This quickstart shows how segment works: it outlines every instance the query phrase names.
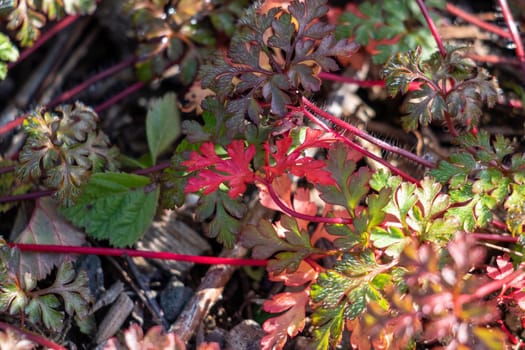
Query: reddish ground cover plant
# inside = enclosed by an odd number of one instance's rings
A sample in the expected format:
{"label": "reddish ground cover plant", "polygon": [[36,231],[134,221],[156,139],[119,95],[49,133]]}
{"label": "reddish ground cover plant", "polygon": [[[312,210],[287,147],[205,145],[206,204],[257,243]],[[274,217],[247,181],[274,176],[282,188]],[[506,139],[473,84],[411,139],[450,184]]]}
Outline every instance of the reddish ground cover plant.
{"label": "reddish ground cover plant", "polygon": [[[119,168],[117,153],[99,127],[96,110],[80,104],[37,111],[24,118],[24,129],[29,136],[14,165],[20,177],[5,177],[6,203],[25,198],[17,195],[28,190],[30,180],[57,198],[60,210],[40,198],[28,226],[16,243],[59,244],[63,231],[51,228],[35,233],[34,223],[45,215],[68,229],[73,237],[83,229],[90,238],[107,240],[116,247],[129,246],[139,239],[159,209],[183,205],[186,194],[197,193],[200,199],[194,212],[197,220],[209,222],[207,233],[229,248],[239,244],[250,250],[254,265],[265,263],[269,281],[283,283],[284,289],[264,301],[263,309],[270,317],[261,325],[265,333],[260,345],[264,349],[280,349],[307,327],[315,349],[335,348],[344,340],[357,349],[455,348],[470,349],[499,349],[522,344],[518,327],[508,330],[507,317],[524,322],[522,245],[525,156],[514,141],[481,129],[483,112],[497,103],[502,93],[496,79],[466,55],[466,48],[443,45],[425,3],[400,1],[399,8],[365,3],[342,16],[338,26],[324,22],[330,9],[325,0],[292,1],[283,6],[251,6],[243,13],[235,27],[229,25],[241,12],[226,0],[218,14],[207,8],[183,8],[201,14],[203,33],[195,25],[195,18],[173,10],[171,2],[161,2],[162,12],[154,1],[133,1],[129,10],[138,27],[152,30],[141,37],[138,73],[143,80],[161,75],[170,63],[180,65],[180,83],[189,85],[202,110],[200,119],[179,121],[175,95],[168,94],[153,103],[145,122],[149,153],[137,160],[119,159],[138,168],[135,174],[115,171]],[[374,137],[313,103],[313,96],[321,90],[323,79],[341,68],[338,59],[353,55],[361,44],[368,45],[370,35],[376,62],[385,62],[380,76],[389,96],[405,95],[404,130],[415,132],[432,124],[445,125],[457,150],[448,157],[433,161]],[[26,322],[60,333],[64,315],[74,317],[82,331],[90,334],[92,325],[85,310],[91,302],[83,273],[75,274],[70,261],[53,261],[45,271],[35,275],[22,268],[18,251],[3,242],[0,260],[0,311]],[[145,333],[135,325],[124,334],[128,348],[162,343],[164,348],[183,348],[177,334],[160,335],[160,327]],[[277,214],[254,223],[245,224],[250,195]],[[363,140],[425,169],[408,171],[364,147]],[[411,46],[413,38],[428,27],[439,48],[433,53]],[[505,0],[499,2],[522,64],[525,57]],[[219,43],[209,38],[214,29],[232,37],[209,60],[202,58]],[[509,256],[487,251],[480,243],[486,239],[511,245]],[[394,21],[382,20],[386,15],[398,16],[405,25],[419,23],[418,31],[401,34]],[[170,163],[157,164],[159,157],[183,134]],[[51,286],[37,285],[53,268],[57,267]],[[377,45],[377,40],[393,40],[397,45],[388,49]],[[10,46],[3,61],[15,60]],[[113,338],[107,348],[123,347]],[[368,161],[374,161],[382,167],[374,168]],[[198,76],[196,63],[202,63]]]}

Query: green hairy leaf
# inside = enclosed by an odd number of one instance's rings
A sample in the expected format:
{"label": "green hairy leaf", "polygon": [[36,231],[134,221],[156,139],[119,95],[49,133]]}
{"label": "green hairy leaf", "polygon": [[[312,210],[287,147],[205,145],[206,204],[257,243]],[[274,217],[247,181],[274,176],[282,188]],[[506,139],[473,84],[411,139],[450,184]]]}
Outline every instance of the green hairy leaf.
{"label": "green hairy leaf", "polygon": [[90,178],[76,204],[68,208],[63,209],[62,213],[77,226],[84,228],[87,233],[96,239],[108,239],[111,244],[118,247],[130,246],[140,238],[151,223],[156,210],[159,193],[159,188],[156,184],[152,184],[149,178],[142,176],[130,174],[109,172],[95,174]]}

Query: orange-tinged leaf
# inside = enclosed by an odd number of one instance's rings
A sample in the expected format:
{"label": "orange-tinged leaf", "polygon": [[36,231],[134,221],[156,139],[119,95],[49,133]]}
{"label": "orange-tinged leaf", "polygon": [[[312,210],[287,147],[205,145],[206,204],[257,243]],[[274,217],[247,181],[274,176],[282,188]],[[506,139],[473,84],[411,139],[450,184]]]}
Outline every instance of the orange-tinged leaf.
{"label": "orange-tinged leaf", "polygon": [[267,334],[261,341],[262,350],[279,350],[283,348],[288,337],[293,337],[303,330],[305,323],[305,311],[309,298],[309,289],[298,292],[287,292],[274,295],[271,300],[267,300],[263,305],[263,309],[268,312],[275,313],[283,312],[279,316],[268,319],[263,325],[263,329]]}
{"label": "orange-tinged leaf", "polygon": [[[284,203],[289,207],[291,207],[290,199],[291,195],[291,181],[288,175],[285,174],[275,178],[272,183],[272,187],[283,203]],[[259,200],[262,205],[267,208],[279,211],[282,211],[277,204],[273,200],[270,195],[266,186],[260,183],[257,183],[257,187],[259,188]]]}
{"label": "orange-tinged leaf", "polygon": [[[32,215],[26,228],[21,232],[16,241],[17,243],[36,244],[69,245],[75,246],[82,245],[85,241],[85,237],[84,233],[80,231],[69,223],[60,213],[57,207],[57,203],[54,199],[48,198],[41,198],[36,200],[34,209]],[[44,253],[20,252],[20,276],[27,272],[37,279],[42,279],[46,277],[54,267],[59,265],[65,260],[72,259],[72,256],[66,255]]]}
{"label": "orange-tinged leaf", "polygon": [[315,280],[318,276],[318,272],[308,263],[303,260],[299,264],[297,270],[290,273],[286,272],[278,274],[276,274],[270,271],[269,274],[269,280],[276,282],[282,282],[288,286],[299,286]]}

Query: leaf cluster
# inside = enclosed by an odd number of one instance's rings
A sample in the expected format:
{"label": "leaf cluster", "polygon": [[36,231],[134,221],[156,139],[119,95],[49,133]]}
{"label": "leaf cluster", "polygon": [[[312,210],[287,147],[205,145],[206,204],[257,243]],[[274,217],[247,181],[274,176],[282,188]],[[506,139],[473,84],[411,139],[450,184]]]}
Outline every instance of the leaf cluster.
{"label": "leaf cluster", "polygon": [[75,272],[72,262],[65,262],[58,266],[54,275],[52,284],[47,287],[39,287],[37,278],[29,272],[22,273],[19,269],[20,263],[20,254],[17,249],[12,249],[4,244],[0,249],[0,312],[20,317],[34,326],[43,326],[57,335],[63,330],[66,316],[73,317],[82,332],[90,334],[94,331],[94,319],[89,314],[89,310],[92,300],[88,285],[88,278],[85,271]]}
{"label": "leaf cluster", "polygon": [[81,192],[81,186],[87,182],[93,173],[104,170],[115,170],[118,165],[116,158],[118,151],[115,147],[110,146],[108,138],[98,127],[99,117],[92,109],[77,102],[73,105],[60,106],[53,110],[48,110],[41,108],[34,111],[24,120],[23,127],[28,137],[19,155],[19,163],[16,170],[17,176],[26,181],[35,181],[50,189],[56,189],[55,197],[65,206],[73,204]]}
{"label": "leaf cluster", "polygon": [[96,0],[44,0],[40,1],[28,0],[26,1],[8,1],[8,6],[2,6],[2,10],[0,13],[0,18],[7,19],[7,27],[9,30],[16,31],[16,38],[23,47],[32,46],[34,42],[40,35],[40,29],[45,26],[47,19],[52,20],[60,19],[66,15],[81,15],[90,14],[94,12],[96,8]]}
{"label": "leaf cluster", "polygon": [[226,38],[232,35],[236,21],[242,14],[242,10],[248,1],[241,1],[223,0],[211,2],[185,0],[181,1],[160,0],[128,0],[124,7],[126,12],[131,18],[135,27],[135,35],[138,42],[137,55],[145,60],[137,64],[137,71],[140,79],[147,81],[162,75],[168,66],[176,63],[179,67],[178,79],[185,85],[190,85],[196,77],[199,66],[221,43],[221,38],[217,36],[218,32]]}
{"label": "leaf cluster", "polygon": [[[335,32],[337,38],[348,38],[353,37],[358,44],[368,46],[372,52],[372,59],[374,63],[383,64],[393,55],[410,50],[420,45],[424,52],[432,52],[435,48],[435,42],[415,1],[403,0],[385,1],[367,1],[360,4],[355,10],[344,12],[338,19],[338,24]],[[428,8],[443,8],[446,1],[434,0],[426,3]]]}
{"label": "leaf cluster", "polygon": [[245,116],[253,123],[258,124],[269,114],[280,117],[288,115],[287,104],[297,105],[301,96],[319,90],[321,83],[318,74],[321,70],[333,71],[339,68],[333,56],[351,54],[356,48],[355,44],[345,40],[336,40],[333,34],[334,27],[319,20],[326,15],[328,8],[324,0],[311,0],[303,2],[293,0],[287,8],[272,8],[264,13],[256,7],[250,8],[239,21],[238,29],[233,36],[227,53],[216,56],[212,63],[202,68],[202,86],[211,89],[231,116],[226,122],[227,129],[234,130],[243,129]]}
{"label": "leaf cluster", "polygon": [[450,197],[455,206],[447,214],[460,220],[462,229],[470,232],[477,228],[484,227],[492,221],[495,212],[505,209],[508,229],[514,234],[519,234],[523,232],[521,218],[523,214],[524,188],[524,170],[525,159],[523,153],[516,153],[516,146],[508,139],[500,135],[493,138],[484,130],[475,135],[469,134],[461,135],[458,141],[461,150],[451,155],[448,159],[440,161],[437,168],[430,172],[440,183],[447,184]]}
{"label": "leaf cluster", "polygon": [[420,125],[425,126],[434,121],[442,122],[448,120],[454,123],[472,128],[477,126],[485,104],[491,108],[496,102],[499,92],[499,88],[495,78],[489,76],[485,70],[476,66],[474,62],[462,55],[462,49],[449,49],[444,57],[437,51],[427,60],[422,60],[420,48],[411,51],[399,53],[389,59],[384,68],[383,73],[388,93],[392,96],[407,92],[410,84],[417,83],[421,84],[419,89],[410,93],[407,99],[406,109],[407,114],[403,119],[403,125],[406,130],[414,130]]}

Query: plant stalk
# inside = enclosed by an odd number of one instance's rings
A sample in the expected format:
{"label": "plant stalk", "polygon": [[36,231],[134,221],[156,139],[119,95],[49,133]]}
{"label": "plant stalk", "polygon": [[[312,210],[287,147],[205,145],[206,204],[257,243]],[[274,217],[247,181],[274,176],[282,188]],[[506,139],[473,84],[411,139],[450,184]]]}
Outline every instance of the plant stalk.
{"label": "plant stalk", "polygon": [[8,243],[11,248],[15,247],[23,251],[46,253],[95,255],[108,256],[125,256],[164,260],[171,260],[189,262],[197,264],[216,265],[221,264],[239,266],[266,266],[268,260],[258,259],[230,258],[207,256],[197,256],[164,252],[151,251],[128,249],[98,247],[76,246],[56,245],[34,244]]}
{"label": "plant stalk", "polygon": [[76,15],[66,17],[60,21],[51,28],[45,33],[37,40],[36,40],[32,46],[22,51],[17,60],[8,64],[8,69],[12,69],[19,63],[28,57],[55,35],[63,30],[77,20],[81,16],[77,15]]}
{"label": "plant stalk", "polygon": [[439,50],[443,58],[446,57],[447,53],[441,38],[437,30],[437,28],[423,0],[416,0],[417,3],[420,9],[435,40]]}
{"label": "plant stalk", "polygon": [[487,22],[481,20],[475,16],[450,3],[446,3],[446,10],[450,13],[482,29],[489,31],[498,35],[504,38],[512,39],[510,33],[497,26]]}
{"label": "plant stalk", "polygon": [[303,97],[302,102],[309,108],[322,117],[325,118],[336,125],[365,140],[389,152],[397,154],[413,161],[421,165],[431,169],[437,167],[434,163],[424,159],[410,152],[373,137],[362,130],[328,113],[311,102],[307,99]]}
{"label": "plant stalk", "polygon": [[60,345],[48,339],[29,331],[15,327],[6,323],[0,321],[0,329],[7,330],[11,330],[18,333],[22,334],[25,338],[44,347],[44,348],[56,350],[68,350]]}
{"label": "plant stalk", "polygon": [[501,8],[504,19],[510,32],[511,37],[516,47],[515,49],[516,53],[521,64],[522,75],[522,79],[525,80],[525,53],[522,40],[515,21],[514,20],[508,4],[507,0],[497,0]]}

